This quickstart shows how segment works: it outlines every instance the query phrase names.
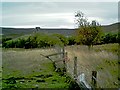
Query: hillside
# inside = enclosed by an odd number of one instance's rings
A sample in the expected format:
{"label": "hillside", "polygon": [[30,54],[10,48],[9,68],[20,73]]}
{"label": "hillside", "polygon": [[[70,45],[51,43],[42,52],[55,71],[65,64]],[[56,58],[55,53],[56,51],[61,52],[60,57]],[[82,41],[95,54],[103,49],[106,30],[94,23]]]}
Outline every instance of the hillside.
{"label": "hillside", "polygon": [[[67,28],[54,29],[50,28],[52,29],[48,28],[50,29],[46,28],[42,28],[37,31],[35,28],[7,28],[3,27],[2,29],[2,33],[4,36],[8,36],[17,37],[22,35],[29,34],[35,32],[51,33],[57,33],[62,34],[68,36],[74,33],[75,29],[65,29]],[[114,24],[102,26],[102,29],[104,33],[117,33],[118,31],[118,26],[120,26],[120,23],[114,23]]]}
{"label": "hillside", "polygon": [[118,31],[119,26],[120,28],[120,22],[118,23],[116,23],[109,25],[102,26],[103,32],[108,33],[109,32],[113,33],[117,33]]}
{"label": "hillside", "polygon": [[12,37],[20,35],[30,34],[36,32],[49,33],[57,33],[62,34],[67,36],[73,34],[74,30],[75,29],[52,29],[42,28],[37,31],[35,28],[2,28],[2,34],[5,36],[12,36]]}

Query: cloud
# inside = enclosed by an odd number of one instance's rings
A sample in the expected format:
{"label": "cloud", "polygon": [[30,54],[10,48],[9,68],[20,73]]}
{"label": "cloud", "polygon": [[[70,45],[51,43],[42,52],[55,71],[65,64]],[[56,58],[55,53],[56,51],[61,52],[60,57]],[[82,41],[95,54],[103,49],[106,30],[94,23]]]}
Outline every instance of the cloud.
{"label": "cloud", "polygon": [[65,23],[70,24],[74,24],[74,15],[71,13],[52,13],[48,14],[37,14],[23,15],[16,15],[12,16],[12,15],[6,17],[5,15],[5,17],[3,16],[4,21],[3,19],[3,25],[18,25],[16,24],[20,25],[31,24],[32,25],[41,24],[41,25],[46,23],[46,25],[55,24],[53,25],[58,24],[64,24]]}
{"label": "cloud", "polygon": [[118,2],[120,0],[83,0],[85,1],[81,0],[13,0],[15,1],[11,0],[0,0],[3,2]]}
{"label": "cloud", "polygon": [[16,26],[31,25],[38,25],[46,27],[66,27],[74,27],[74,16],[75,12],[79,10],[82,11],[89,20],[94,20],[94,19],[98,21],[102,24],[108,24],[112,23],[117,22],[118,9],[118,5],[117,2],[38,2],[40,3],[32,2],[4,2],[2,5],[2,12],[3,10],[2,17],[2,25],[5,26]]}

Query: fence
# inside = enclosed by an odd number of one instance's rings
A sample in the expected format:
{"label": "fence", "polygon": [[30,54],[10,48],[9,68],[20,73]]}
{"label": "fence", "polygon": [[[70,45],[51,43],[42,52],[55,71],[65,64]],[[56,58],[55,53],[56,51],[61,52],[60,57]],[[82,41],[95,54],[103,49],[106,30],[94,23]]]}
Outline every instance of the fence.
{"label": "fence", "polygon": [[[70,61],[66,63],[68,64],[67,67],[70,74],[71,72],[73,78],[74,76],[74,58],[77,57],[77,74],[78,76],[83,74],[84,72],[86,82],[90,85],[88,86],[94,87],[93,82],[92,78],[96,80],[96,84],[95,87],[100,88],[117,88],[118,82],[117,78],[118,76],[117,71],[118,73],[117,64],[117,60],[118,60],[117,56],[111,53],[104,51],[97,52],[93,50],[88,50],[88,47],[84,45],[82,46],[83,45],[77,46],[79,45],[72,45],[74,46],[69,46],[65,47],[66,52],[68,53],[68,57],[70,58]],[[96,79],[92,76],[92,72],[95,71],[97,71]]]}
{"label": "fence", "polygon": [[[50,59],[53,63],[54,64],[56,69],[54,70],[57,71],[62,71],[64,75],[64,73],[66,73],[70,75],[71,77],[72,78],[77,82],[80,87],[89,89],[96,88],[105,88],[102,86],[106,85],[104,83],[107,81],[106,78],[102,82],[101,78],[105,77],[109,76],[110,75],[106,75],[106,73],[108,73],[107,69],[103,69],[104,70],[106,70],[105,74],[103,72],[102,74],[100,70],[103,68],[99,68],[101,69],[97,71],[94,67],[95,67],[99,64],[101,63],[101,58],[97,57],[98,58],[100,59],[97,59],[97,62],[93,60],[96,60],[96,57],[95,59],[93,58],[92,59],[88,57],[92,54],[94,55],[93,57],[95,57],[96,53],[97,52],[92,53],[92,52],[85,51],[86,46],[85,48],[82,48],[83,50],[80,49],[80,52],[82,53],[73,54],[77,52],[78,51],[75,51],[75,52],[71,54],[71,51],[72,51],[76,50],[75,49],[72,50],[70,51],[66,49],[66,47],[55,46],[54,49],[54,53],[50,54],[51,55],[46,55],[45,57]],[[81,54],[85,55],[84,59],[83,56]],[[105,55],[105,52],[101,52],[99,53],[104,53]],[[99,56],[101,55],[99,54],[98,54]],[[78,49],[77,46],[76,48]],[[89,56],[88,54],[89,52]],[[116,82],[115,84],[117,84]],[[70,47],[71,49],[71,46]],[[103,58],[103,55],[102,56]]]}
{"label": "fence", "polygon": [[66,73],[70,75],[71,77],[72,78],[73,78],[80,87],[85,89],[88,88],[86,89],[91,89],[92,87],[96,87],[97,73],[96,71],[92,71],[92,76],[91,80],[93,84],[93,86],[90,86],[87,82],[85,76],[85,74],[84,73],[80,74],[78,74],[77,65],[77,57],[74,57],[73,61],[72,59],[73,63],[73,70],[72,71],[72,67],[69,66],[72,66],[72,65],[69,64],[70,58],[69,60],[68,54],[65,50],[65,48],[64,47],[56,46],[54,48],[55,52],[52,54],[44,56],[46,55],[42,55],[52,61],[55,67],[55,71],[59,71],[57,72],[62,71],[63,73],[61,74],[66,74]]}

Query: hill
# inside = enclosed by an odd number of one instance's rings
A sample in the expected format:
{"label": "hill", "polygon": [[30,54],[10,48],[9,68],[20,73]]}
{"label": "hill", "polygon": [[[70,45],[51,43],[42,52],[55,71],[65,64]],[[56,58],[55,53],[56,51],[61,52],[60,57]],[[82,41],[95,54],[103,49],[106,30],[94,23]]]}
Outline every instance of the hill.
{"label": "hill", "polygon": [[[36,32],[49,33],[57,33],[68,36],[74,33],[75,29],[60,28],[59,29],[55,28],[57,29],[53,28],[55,29],[51,28],[42,28],[38,30],[35,29],[37,28],[11,28],[1,27],[0,29],[2,29],[2,34],[3,36],[7,36],[8,38],[8,36],[14,38],[18,37],[22,35],[29,34]],[[102,29],[104,33],[117,33],[118,31],[118,26],[120,26],[120,21],[119,23],[115,23],[110,25],[106,25],[102,26]]]}
{"label": "hill", "polygon": [[120,26],[120,22],[118,23],[116,23],[109,25],[102,26],[102,28],[103,32],[108,33],[118,33],[118,29]]}
{"label": "hill", "polygon": [[37,31],[35,28],[2,28],[2,34],[6,36],[7,34],[7,36],[12,35],[12,36],[21,35],[30,34],[35,32],[48,33],[57,33],[62,34],[67,36],[72,34],[74,31],[74,29],[52,29],[52,28],[50,29],[46,28],[42,28]]}

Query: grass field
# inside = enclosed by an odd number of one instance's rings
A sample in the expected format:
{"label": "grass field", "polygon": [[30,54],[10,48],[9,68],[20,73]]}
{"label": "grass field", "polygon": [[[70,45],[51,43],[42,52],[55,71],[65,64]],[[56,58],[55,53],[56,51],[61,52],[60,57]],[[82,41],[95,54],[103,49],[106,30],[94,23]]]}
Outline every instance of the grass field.
{"label": "grass field", "polygon": [[66,49],[67,53],[68,51],[68,56],[70,60],[68,63],[68,69],[71,74],[73,71],[73,62],[74,64],[73,60],[74,56],[77,56],[78,60],[77,63],[78,61],[77,69],[78,67],[78,75],[82,74],[80,73],[85,73],[86,77],[86,81],[91,85],[91,83],[92,71],[96,70],[98,74],[97,75],[97,87],[100,88],[118,88],[119,84],[118,83],[118,64],[119,66],[118,61],[118,44],[107,44],[103,45],[96,45],[92,47],[90,51],[89,51],[87,46],[81,46],[83,45],[79,46],[78,45],[76,46],[67,46]]}
{"label": "grass field", "polygon": [[[70,86],[70,82],[69,81],[65,76],[60,76],[56,71],[55,73],[54,68],[52,62],[48,59],[40,55],[40,54],[47,55],[54,53],[55,53],[54,49],[3,49],[2,52],[2,84],[3,88],[49,88],[67,88]],[[93,48],[89,51],[87,46],[82,46],[77,45],[71,46],[66,46],[65,49],[68,53],[68,56],[70,60],[67,63],[67,68],[70,74],[73,75],[73,60],[74,56],[77,56],[78,60],[78,75],[82,74],[80,73],[85,73],[86,77],[86,81],[91,85],[91,75],[93,70],[97,71],[98,72],[97,77],[97,87],[102,88],[118,88],[119,84],[118,83],[118,58],[118,44],[106,44],[104,45],[99,45],[93,46]],[[54,57],[51,59],[58,59],[58,57]]]}
{"label": "grass field", "polygon": [[54,50],[46,49],[27,49],[29,50],[21,49],[3,49],[2,56],[2,71],[3,69],[2,76],[2,88],[69,88],[70,84],[71,83],[67,81],[68,79],[64,76],[60,76],[56,71],[55,73],[54,68],[52,62],[48,59],[40,55],[41,54],[47,55],[48,54],[54,53]]}

